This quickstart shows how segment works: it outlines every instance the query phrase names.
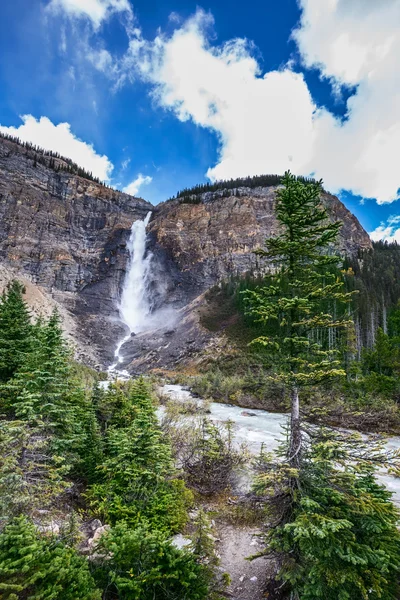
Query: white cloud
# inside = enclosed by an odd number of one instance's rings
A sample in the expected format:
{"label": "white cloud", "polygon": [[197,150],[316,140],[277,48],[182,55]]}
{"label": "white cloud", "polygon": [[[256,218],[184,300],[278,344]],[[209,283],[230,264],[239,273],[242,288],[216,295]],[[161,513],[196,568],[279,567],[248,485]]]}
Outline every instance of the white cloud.
{"label": "white cloud", "polygon": [[23,123],[18,127],[12,127],[0,126],[0,130],[5,133],[18,137],[23,141],[28,141],[45,149],[55,151],[66,157],[70,158],[75,162],[104,181],[109,181],[113,169],[113,165],[109,160],[107,156],[97,154],[92,144],[89,144],[76,137],[71,131],[70,125],[66,123],[53,124],[51,120],[46,117],[42,117],[38,120],[31,115],[25,115],[21,117]]}
{"label": "white cloud", "polygon": [[372,240],[376,241],[380,240],[390,242],[396,242],[400,244],[400,215],[396,216],[393,216],[388,219],[386,224],[382,223],[373,231],[369,233]]}
{"label": "white cloud", "polygon": [[105,48],[95,49],[87,45],[85,57],[89,60],[96,69],[110,75],[110,70],[114,69],[114,62],[112,56]]}
{"label": "white cloud", "polygon": [[388,242],[396,242],[400,245],[400,215],[394,215],[396,216],[389,217],[386,223],[382,223],[375,229],[369,233],[370,238],[376,242],[380,240]]}
{"label": "white cloud", "polygon": [[316,137],[312,159],[308,167],[325,180],[326,186],[334,191],[344,187],[362,196],[376,198],[379,203],[390,202],[398,198],[400,179],[398,168],[398,149],[400,145],[400,79],[397,75],[400,52],[400,0],[331,0],[324,2],[320,0],[301,0],[303,11],[300,26],[294,35],[306,66],[319,68],[323,76],[330,79],[338,89],[343,85],[357,85],[357,92],[348,102],[348,118],[342,125],[326,109],[319,112],[315,121]]}
{"label": "white cloud", "polygon": [[216,131],[220,142],[219,162],[206,173],[212,180],[266,172],[281,173],[289,168],[296,174],[313,174],[324,179],[327,188],[337,192],[344,188],[364,197],[375,197],[379,204],[396,200],[400,179],[398,168],[398,149],[400,145],[400,78],[396,77],[400,52],[400,0],[384,0],[378,3],[367,0],[302,0],[303,15],[299,28],[294,35],[306,65],[319,68],[324,77],[330,78],[336,90],[345,84],[358,85],[357,92],[348,102],[348,118],[344,123],[326,109],[317,109],[302,75],[292,71],[290,62],[283,69],[263,74],[246,40],[234,39],[220,47],[210,44],[208,32],[212,18],[200,10],[169,37],[160,34],[152,43],[139,38],[133,42],[120,70],[133,69],[154,85],[153,96],[160,105],[172,111],[183,121],[190,119],[198,125]]}
{"label": "white cloud", "polygon": [[128,158],[124,160],[123,160],[121,164],[121,166],[122,170],[126,170],[129,165],[131,161],[131,160],[132,159]]}
{"label": "white cloud", "polygon": [[210,15],[200,11],[168,39],[159,36],[152,44],[136,44],[131,51],[132,62],[140,69],[141,75],[155,85],[154,96],[160,105],[171,110],[183,121],[191,119],[198,125],[216,131],[221,144],[219,163],[207,172],[211,180],[243,175],[270,172],[283,173],[289,166],[293,172],[301,173],[310,156],[313,142],[313,114],[315,107],[302,75],[295,73],[288,68],[281,71],[273,71],[261,77],[259,64],[252,56],[248,45],[245,40],[238,39],[230,41],[221,47],[211,47],[207,39],[207,29],[210,25]]}
{"label": "white cloud", "polygon": [[152,182],[152,177],[148,176],[145,176],[141,174],[138,174],[137,178],[129,184],[123,188],[123,192],[124,192],[133,196],[137,195],[139,190],[142,185],[146,185]]}
{"label": "white cloud", "polygon": [[69,17],[83,18],[81,17],[89,18],[96,29],[112,14],[126,12],[131,15],[131,8],[129,0],[51,0],[48,6],[48,10],[55,12],[65,12]]}
{"label": "white cloud", "polygon": [[[152,96],[159,105],[172,112],[182,121],[189,120],[216,133],[219,141],[218,163],[210,167],[207,174],[213,180],[268,172],[282,173],[288,168],[295,173],[323,178],[327,189],[336,192],[345,189],[366,198],[376,198],[379,204],[397,200],[400,181],[398,166],[398,149],[400,145],[400,79],[397,75],[400,52],[400,0],[298,0],[302,11],[301,20],[293,35],[305,66],[319,69],[322,77],[330,80],[334,95],[347,85],[356,86],[356,93],[348,99],[346,120],[342,121],[325,108],[317,108],[302,75],[293,71],[293,60],[279,70],[263,73],[247,40],[234,39],[218,47],[213,41],[211,15],[200,10],[190,19],[182,24],[174,13],[170,21],[176,28],[171,35],[160,34],[153,40],[146,40],[131,21],[126,26],[130,48],[120,59],[101,45],[85,53],[86,58],[114,82],[114,90],[138,77],[152,84]],[[62,7],[74,16],[90,16],[95,26],[114,11],[127,11],[128,0],[52,0],[51,5]]]}

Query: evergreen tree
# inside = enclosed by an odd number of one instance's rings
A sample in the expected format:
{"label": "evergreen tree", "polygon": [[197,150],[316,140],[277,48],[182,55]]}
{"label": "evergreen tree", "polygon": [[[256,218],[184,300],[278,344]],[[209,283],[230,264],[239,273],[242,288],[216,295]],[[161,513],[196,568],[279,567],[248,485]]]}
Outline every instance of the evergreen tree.
{"label": "evergreen tree", "polygon": [[70,353],[64,341],[58,313],[55,311],[48,321],[39,330],[33,349],[9,385],[14,397],[12,401],[12,406],[17,417],[33,423],[40,423],[44,431],[53,434],[55,444],[60,452],[70,452],[80,444],[82,433],[82,429],[76,414],[84,407],[85,403],[83,390],[77,387],[71,376]]}
{"label": "evergreen tree", "polygon": [[41,503],[42,507],[49,507],[67,486],[67,475],[85,469],[84,462],[89,461],[93,470],[93,461],[88,449],[93,450],[93,439],[89,444],[89,434],[95,434],[95,424],[90,414],[91,406],[84,393],[71,376],[70,355],[63,339],[58,316],[55,312],[47,322],[40,321],[33,326],[34,336],[31,348],[24,361],[12,378],[3,387],[3,394],[7,401],[7,407],[14,420],[0,422],[0,446],[5,452],[0,462],[0,487],[4,492],[1,517],[6,518],[24,510],[30,513]]}
{"label": "evergreen tree", "polygon": [[[282,495],[283,485],[290,489],[290,474],[283,463],[272,465],[268,459],[265,463],[263,471],[256,480],[256,491],[265,497],[269,493],[274,500],[270,505],[270,518],[279,525],[271,528],[267,536],[269,548],[275,550],[280,558],[281,567],[279,577],[290,586],[291,598],[305,600],[397,600],[399,591],[400,553],[399,512],[390,501],[392,494],[375,481],[374,474],[377,466],[385,465],[393,458],[382,452],[382,442],[363,442],[360,435],[341,434],[327,429],[311,430],[305,443],[296,501],[287,506]],[[290,510],[290,518],[282,518],[284,512]],[[278,479],[281,493],[276,495]]]}
{"label": "evergreen tree", "polygon": [[112,561],[108,558],[104,559],[102,566],[95,575],[105,589],[104,600],[110,600],[117,597],[121,600],[204,600],[208,597],[209,576],[208,569],[197,563],[195,557],[189,552],[177,549],[162,533],[145,525],[141,525],[134,529],[130,529],[125,522],[120,522],[106,535],[101,538],[97,551],[106,556],[112,556]]}
{"label": "evergreen tree", "polygon": [[398,375],[400,371],[400,354],[399,349],[395,343],[393,343],[389,336],[382,331],[384,330],[378,327],[375,343],[372,349],[364,351],[362,356],[363,362],[363,370],[367,373],[373,372],[390,377],[394,375]]}
{"label": "evergreen tree", "polygon": [[8,284],[1,297],[0,304],[0,381],[5,382],[11,378],[22,365],[26,359],[27,354],[31,351],[33,330],[30,320],[30,315],[29,310],[23,298],[25,290],[22,284],[14,280]]}
{"label": "evergreen tree", "polygon": [[277,191],[276,214],[280,227],[280,234],[266,240],[266,249],[258,250],[258,255],[267,260],[272,272],[266,277],[263,285],[245,293],[249,313],[260,323],[271,328],[271,335],[263,335],[256,338],[252,343],[266,348],[275,361],[278,380],[284,381],[290,390],[291,398],[291,421],[289,458],[292,466],[299,468],[301,456],[301,442],[299,390],[305,386],[345,374],[341,364],[337,345],[331,342],[330,332],[336,333],[349,324],[345,308],[340,311],[340,305],[346,306],[350,299],[350,294],[343,291],[344,281],[337,275],[340,259],[335,252],[334,246],[342,222],[329,222],[327,212],[320,202],[321,183],[301,181],[288,172],[282,180],[283,186]]}
{"label": "evergreen tree", "polygon": [[[135,526],[144,519],[150,522],[157,530],[176,531],[186,522],[186,508],[191,496],[185,488],[183,481],[177,478],[168,441],[163,436],[158,424],[152,400],[148,388],[142,378],[132,384],[127,396],[127,403],[122,402],[120,408],[126,419],[126,427],[116,424],[108,427],[105,442],[105,459],[98,467],[101,480],[90,488],[88,495],[92,508],[103,518],[113,524],[123,519],[131,526]],[[114,414],[115,423],[120,423],[120,417]]]}
{"label": "evergreen tree", "polygon": [[0,597],[4,600],[101,600],[101,594],[96,588],[85,559],[79,556],[74,549],[61,543],[56,539],[41,537],[37,532],[33,524],[24,517],[19,517],[6,526],[0,534]]}
{"label": "evergreen tree", "polygon": [[48,435],[44,435],[40,423],[34,424],[27,421],[5,420],[0,422],[0,522],[7,522],[11,517],[25,513],[30,514],[39,508],[46,509],[54,503],[54,499],[64,491],[68,485],[65,478],[70,468],[63,458],[55,454],[51,446],[52,439]]}

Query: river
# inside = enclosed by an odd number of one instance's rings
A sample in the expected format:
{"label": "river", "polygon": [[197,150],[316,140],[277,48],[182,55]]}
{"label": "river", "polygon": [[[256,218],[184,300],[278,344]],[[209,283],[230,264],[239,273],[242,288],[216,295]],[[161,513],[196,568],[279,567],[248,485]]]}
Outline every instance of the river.
{"label": "river", "polygon": [[[210,412],[207,416],[214,422],[225,423],[229,421],[233,423],[235,440],[238,444],[245,443],[249,451],[255,455],[259,453],[262,444],[267,451],[275,450],[284,436],[284,428],[288,420],[288,415],[283,413],[272,413],[258,409],[245,409],[236,406],[214,402],[209,405]],[[191,394],[189,389],[179,385],[166,384],[160,387],[160,393],[165,397],[181,402],[195,402],[199,400]],[[400,507],[400,479],[381,471],[377,477],[393,494],[393,502]],[[391,450],[400,449],[400,437],[387,437],[386,447]]]}

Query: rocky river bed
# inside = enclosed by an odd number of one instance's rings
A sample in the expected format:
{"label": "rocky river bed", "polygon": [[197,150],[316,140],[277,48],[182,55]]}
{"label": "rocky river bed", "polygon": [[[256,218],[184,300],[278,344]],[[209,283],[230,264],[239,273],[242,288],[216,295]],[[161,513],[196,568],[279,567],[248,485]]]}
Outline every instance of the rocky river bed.
{"label": "rocky river bed", "polygon": [[[284,428],[288,421],[288,415],[283,413],[273,413],[258,409],[247,410],[237,406],[213,402],[206,406],[209,411],[207,415],[212,421],[222,423],[232,422],[233,426],[234,437],[237,444],[245,444],[249,452],[254,455],[258,454],[262,446],[267,451],[275,451],[284,437]],[[167,384],[158,388],[162,397],[181,402],[202,402],[194,396],[188,388],[178,385]],[[393,502],[400,507],[400,478],[382,471],[377,478],[393,493]],[[400,437],[387,437],[386,446],[388,450],[400,450]]]}

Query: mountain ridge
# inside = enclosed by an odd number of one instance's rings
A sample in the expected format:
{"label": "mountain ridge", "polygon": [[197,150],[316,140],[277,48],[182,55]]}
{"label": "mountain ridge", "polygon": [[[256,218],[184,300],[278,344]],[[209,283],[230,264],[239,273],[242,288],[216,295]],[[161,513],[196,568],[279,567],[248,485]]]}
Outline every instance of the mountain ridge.
{"label": "mountain ridge", "polygon": [[[225,195],[223,189],[203,192],[195,203],[170,200],[155,206],[143,200],[105,186],[94,180],[57,167],[64,158],[44,153],[44,161],[36,159],[40,150],[0,135],[0,259],[2,266],[14,274],[27,278],[64,311],[68,313],[76,326],[71,334],[76,341],[78,358],[101,369],[111,362],[115,346],[126,330],[119,320],[118,303],[129,258],[127,244],[132,224],[137,219],[143,220],[149,210],[153,213],[148,228],[148,251],[153,254],[153,272],[150,287],[153,309],[167,303],[177,310],[185,310],[190,322],[188,307],[211,286],[229,276],[247,272],[257,267],[254,250],[276,231],[274,208],[276,187],[232,188]],[[340,249],[347,254],[353,254],[360,248],[371,248],[371,240],[357,220],[336,197],[324,192],[323,196],[332,218],[344,220]]]}

